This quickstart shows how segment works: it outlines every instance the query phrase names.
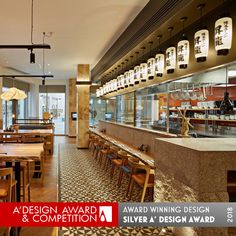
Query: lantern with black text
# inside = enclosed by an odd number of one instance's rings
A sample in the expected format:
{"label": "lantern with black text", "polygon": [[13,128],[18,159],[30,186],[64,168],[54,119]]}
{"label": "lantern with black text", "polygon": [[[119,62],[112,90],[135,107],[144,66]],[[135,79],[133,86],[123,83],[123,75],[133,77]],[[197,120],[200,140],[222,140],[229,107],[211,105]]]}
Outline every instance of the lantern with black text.
{"label": "lantern with black text", "polygon": [[217,52],[217,55],[227,55],[232,44],[232,18],[228,17],[224,17],[219,19],[215,22],[215,48]]}
{"label": "lantern with black text", "polygon": [[172,47],[167,48],[166,53],[166,66],[167,74],[174,73],[174,72],[176,65],[176,48],[174,46],[170,46]]}
{"label": "lantern with black text", "polygon": [[134,70],[129,70],[129,86],[134,86]]}
{"label": "lantern with black text", "polygon": [[177,49],[177,62],[180,69],[184,69],[187,68],[187,67],[189,63],[189,55],[190,51],[189,46],[189,41],[187,40],[182,40],[178,42]]}
{"label": "lantern with black text", "polygon": [[140,65],[139,67],[138,65],[134,67],[134,82],[135,84],[139,84],[140,80]]}
{"label": "lantern with black text", "polygon": [[197,62],[204,62],[208,56],[209,46],[209,31],[207,29],[204,29],[197,31],[194,36],[194,49],[195,57],[197,60]]}
{"label": "lantern with black text", "polygon": [[154,79],[155,73],[155,58],[150,58],[149,60],[148,58],[147,65],[147,76],[149,80],[150,80]]}

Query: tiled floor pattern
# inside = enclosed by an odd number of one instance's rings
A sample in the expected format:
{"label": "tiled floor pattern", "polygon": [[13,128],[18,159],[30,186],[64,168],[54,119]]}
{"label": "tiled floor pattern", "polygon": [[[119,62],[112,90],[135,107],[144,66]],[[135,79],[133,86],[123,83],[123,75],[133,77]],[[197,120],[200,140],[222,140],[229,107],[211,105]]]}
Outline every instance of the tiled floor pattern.
{"label": "tiled floor pattern", "polygon": [[[129,200],[126,197],[128,178],[123,178],[120,189],[117,185],[118,171],[116,171],[112,180],[110,177],[110,170],[104,170],[103,165],[98,164],[92,156],[90,151],[86,150],[78,150],[74,144],[59,144],[59,201],[68,202],[78,201],[82,202],[91,201],[99,202],[106,201],[113,201],[124,202]],[[121,236],[129,235],[146,236],[150,235],[154,236],[159,235],[173,235],[170,233],[165,233],[159,228],[137,228],[139,227],[132,228],[128,227],[116,228],[87,228],[83,227],[71,228],[73,227],[67,228],[63,227],[60,231],[60,235],[67,236],[87,235],[100,236],[110,235]],[[132,201],[139,201],[141,192],[139,187],[135,185],[133,192]],[[151,201],[151,193],[149,193],[145,200],[147,201]]]}

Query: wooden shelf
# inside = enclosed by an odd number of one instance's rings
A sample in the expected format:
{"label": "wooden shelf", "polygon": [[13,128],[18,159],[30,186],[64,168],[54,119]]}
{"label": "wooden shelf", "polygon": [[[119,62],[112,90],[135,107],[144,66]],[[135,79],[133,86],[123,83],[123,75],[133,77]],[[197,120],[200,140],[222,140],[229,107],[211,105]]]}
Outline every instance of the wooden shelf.
{"label": "wooden shelf", "polygon": [[[202,118],[190,118],[190,120],[195,120],[210,121],[225,122],[236,122],[236,120],[226,120],[216,119]],[[183,118],[177,117],[168,117],[171,119],[181,119]]]}

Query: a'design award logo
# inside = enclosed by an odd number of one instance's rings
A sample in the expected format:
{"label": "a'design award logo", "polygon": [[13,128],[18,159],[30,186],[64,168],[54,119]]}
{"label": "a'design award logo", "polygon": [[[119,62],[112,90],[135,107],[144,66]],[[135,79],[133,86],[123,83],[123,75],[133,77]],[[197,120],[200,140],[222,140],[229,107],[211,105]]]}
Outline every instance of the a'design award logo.
{"label": "a'design award logo", "polygon": [[99,218],[101,222],[112,222],[112,206],[99,206]]}

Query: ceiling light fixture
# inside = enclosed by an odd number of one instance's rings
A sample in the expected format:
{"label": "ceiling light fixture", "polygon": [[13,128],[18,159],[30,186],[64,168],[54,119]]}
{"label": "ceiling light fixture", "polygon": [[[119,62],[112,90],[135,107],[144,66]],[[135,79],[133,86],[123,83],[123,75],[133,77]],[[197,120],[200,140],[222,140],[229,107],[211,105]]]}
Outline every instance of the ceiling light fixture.
{"label": "ceiling light fixture", "polygon": [[[195,57],[197,60],[197,62],[202,62],[206,61],[207,57],[208,57],[209,43],[209,32],[206,28],[205,26],[204,28],[201,22],[201,29],[197,31],[194,35],[194,49]],[[202,22],[202,10],[205,6],[205,4],[201,4],[197,7],[200,11],[200,18]]]}
{"label": "ceiling light fixture", "polygon": [[[174,72],[176,65],[176,48],[172,44],[167,48],[166,53],[166,66],[167,74],[169,74],[174,73]],[[168,29],[169,33],[169,37],[171,41],[172,38],[172,35],[173,27],[169,27]]]}
{"label": "ceiling light fixture", "polygon": [[177,59],[178,65],[180,69],[186,69],[188,66],[189,62],[190,46],[189,41],[188,41],[184,31],[184,24],[187,19],[187,17],[183,17],[179,20],[182,22],[183,27],[182,40],[178,42],[177,47]]}
{"label": "ceiling light fixture", "polygon": [[0,45],[0,49],[25,49],[30,50],[30,63],[35,63],[35,54],[33,53],[33,49],[51,49],[50,45],[46,44],[34,44],[33,41],[33,9],[34,7],[33,0],[32,0],[31,7],[31,44],[21,45]]}
{"label": "ceiling light fixture", "polygon": [[155,72],[157,77],[162,77],[164,72],[164,53],[162,52],[160,47],[162,35],[159,35],[157,36],[158,40],[158,52],[155,57]]}

